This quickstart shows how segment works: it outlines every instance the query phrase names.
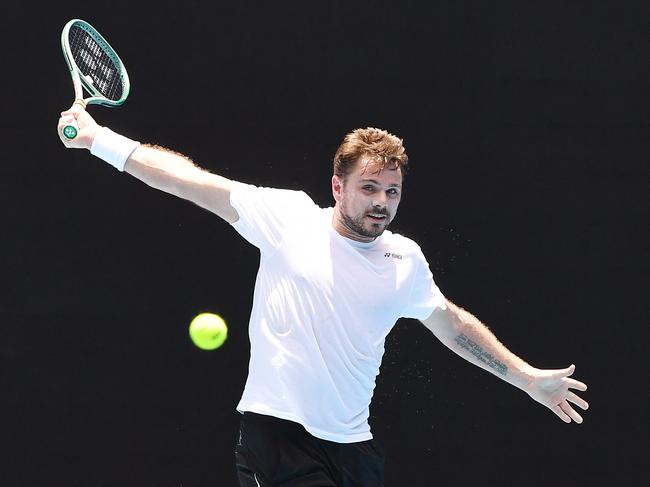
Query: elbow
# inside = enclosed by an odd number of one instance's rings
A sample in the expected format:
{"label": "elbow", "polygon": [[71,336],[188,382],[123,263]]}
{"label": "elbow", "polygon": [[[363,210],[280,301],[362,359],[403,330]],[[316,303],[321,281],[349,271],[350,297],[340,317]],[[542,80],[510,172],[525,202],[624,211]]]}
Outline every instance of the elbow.
{"label": "elbow", "polygon": [[447,299],[445,309],[441,308],[436,308],[427,319],[422,321],[425,326],[439,339],[444,342],[456,336],[463,331],[463,322],[459,313],[459,308]]}

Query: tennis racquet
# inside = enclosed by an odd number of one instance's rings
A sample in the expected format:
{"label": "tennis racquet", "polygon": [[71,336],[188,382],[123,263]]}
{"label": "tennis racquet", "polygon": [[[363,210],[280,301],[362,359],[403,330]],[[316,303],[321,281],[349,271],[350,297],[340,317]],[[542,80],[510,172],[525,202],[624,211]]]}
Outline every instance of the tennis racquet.
{"label": "tennis racquet", "polygon": [[[63,54],[69,68],[74,87],[75,101],[85,109],[86,105],[95,104],[111,107],[121,106],[126,100],[130,90],[129,80],[125,67],[116,53],[106,40],[89,24],[83,20],[73,19],[66,24],[61,35],[61,41]],[[74,122],[64,127],[63,132],[64,136],[69,139],[75,139],[79,127]],[[83,88],[92,96],[84,99]]]}

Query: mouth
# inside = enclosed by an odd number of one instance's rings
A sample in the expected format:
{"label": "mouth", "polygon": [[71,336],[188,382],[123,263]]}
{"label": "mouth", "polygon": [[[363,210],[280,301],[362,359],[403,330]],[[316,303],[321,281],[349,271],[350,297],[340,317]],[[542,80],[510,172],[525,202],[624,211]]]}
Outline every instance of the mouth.
{"label": "mouth", "polygon": [[371,214],[367,214],[367,216],[371,221],[379,223],[384,221],[387,219],[387,215],[383,214],[375,213],[369,213]]}

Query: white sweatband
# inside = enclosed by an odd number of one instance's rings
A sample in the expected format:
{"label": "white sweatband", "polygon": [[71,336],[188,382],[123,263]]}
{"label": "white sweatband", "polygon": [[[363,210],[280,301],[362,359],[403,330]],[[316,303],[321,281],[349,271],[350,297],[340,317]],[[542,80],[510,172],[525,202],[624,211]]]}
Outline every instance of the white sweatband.
{"label": "white sweatband", "polygon": [[90,150],[92,154],[110,164],[120,171],[124,171],[124,167],[129,157],[140,144],[140,142],[135,141],[114,132],[106,127],[102,127],[95,136]]}

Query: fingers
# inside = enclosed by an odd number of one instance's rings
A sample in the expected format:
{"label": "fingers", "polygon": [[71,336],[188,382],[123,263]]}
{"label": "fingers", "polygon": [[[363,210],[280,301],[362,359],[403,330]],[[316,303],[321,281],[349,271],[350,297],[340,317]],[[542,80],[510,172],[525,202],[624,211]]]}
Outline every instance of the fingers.
{"label": "fingers", "polygon": [[550,379],[562,379],[571,376],[575,370],[575,364],[563,369],[548,370],[544,371],[549,375],[547,377]]}
{"label": "fingers", "polygon": [[79,100],[75,100],[71,106],[66,112],[71,113],[80,113],[86,110],[86,103],[84,100],[78,99]]}
{"label": "fingers", "polygon": [[569,388],[575,389],[581,391],[586,391],[588,386],[584,383],[573,379],[566,378],[566,384],[567,382]]}
{"label": "fingers", "polygon": [[572,365],[566,368],[557,370],[553,375],[556,377],[568,377],[572,375],[575,370],[575,365],[572,364]]}
{"label": "fingers", "polygon": [[570,406],[566,400],[561,403],[560,402],[559,408],[575,422],[579,424],[583,423],[583,418]]}
{"label": "fingers", "polygon": [[97,124],[93,118],[80,103],[75,102],[68,110],[61,112],[61,116],[74,116],[82,126],[88,125],[92,125]]}
{"label": "fingers", "polygon": [[573,409],[565,399],[559,404],[550,408],[560,419],[566,423],[573,421],[578,424],[582,424],[583,420],[582,416]]}
{"label": "fingers", "polygon": [[588,402],[584,400],[572,392],[568,391],[567,390],[566,399],[566,400],[571,402],[575,404],[579,407],[584,410],[587,410],[589,406]]}
{"label": "fingers", "polygon": [[571,418],[561,409],[560,405],[555,405],[557,406],[552,406],[550,409],[563,421],[566,423],[570,423],[571,422]]}
{"label": "fingers", "polygon": [[64,115],[62,114],[59,120],[59,126],[61,126],[63,124],[71,122],[76,120],[76,117],[72,114],[66,114]]}
{"label": "fingers", "polygon": [[71,107],[61,113],[62,116],[73,114],[79,114],[85,111],[86,109],[86,103],[82,100],[75,100],[75,101],[71,106]]}
{"label": "fingers", "polygon": [[80,110],[75,108],[74,109],[75,105],[72,106],[72,107],[65,111],[61,112],[61,116],[74,115],[80,113]]}

